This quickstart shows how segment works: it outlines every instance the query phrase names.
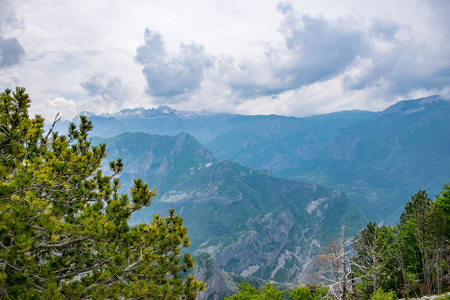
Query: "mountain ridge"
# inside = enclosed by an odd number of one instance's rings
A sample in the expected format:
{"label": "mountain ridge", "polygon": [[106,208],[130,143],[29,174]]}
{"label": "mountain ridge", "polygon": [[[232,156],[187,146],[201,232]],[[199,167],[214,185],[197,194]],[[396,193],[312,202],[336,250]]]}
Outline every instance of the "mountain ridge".
{"label": "mountain ridge", "polygon": [[[210,150],[218,159],[234,161],[253,168],[269,170],[271,174],[293,180],[301,180],[333,187],[346,192],[372,221],[386,221],[394,224],[403,205],[418,189],[428,189],[431,194],[436,193],[444,183],[448,182],[450,163],[446,158],[445,152],[450,144],[448,134],[450,127],[447,116],[450,111],[450,101],[435,96],[411,100],[401,101],[383,111],[378,112],[356,111],[346,111],[301,118],[270,115],[247,116],[222,113],[218,114],[209,114],[169,111],[167,107],[140,111],[140,115],[147,111],[150,117],[129,116],[120,120],[113,117],[90,116],[94,126],[93,134],[105,137],[109,137],[125,132],[142,132],[165,135],[175,135],[184,131],[192,135]],[[443,157],[441,163],[435,160]]]}
{"label": "mountain ridge", "polygon": [[326,244],[329,236],[337,236],[340,232],[340,227],[345,224],[349,234],[355,234],[364,226],[367,221],[363,214],[344,193],[317,185],[275,177],[269,174],[267,170],[256,170],[233,162],[215,159],[210,152],[186,132],[175,136],[161,136],[138,133],[127,133],[111,139],[93,139],[94,144],[106,142],[110,160],[121,157],[124,164],[124,170],[121,176],[122,187],[127,189],[134,178],[141,178],[153,186],[158,187],[158,196],[154,199],[150,208],[145,208],[133,214],[132,223],[150,223],[154,214],[165,216],[171,208],[182,215],[188,228],[194,253],[208,252],[213,256],[223,270],[247,276],[255,276],[268,280],[283,282],[296,282],[311,275],[314,258],[320,246]]}

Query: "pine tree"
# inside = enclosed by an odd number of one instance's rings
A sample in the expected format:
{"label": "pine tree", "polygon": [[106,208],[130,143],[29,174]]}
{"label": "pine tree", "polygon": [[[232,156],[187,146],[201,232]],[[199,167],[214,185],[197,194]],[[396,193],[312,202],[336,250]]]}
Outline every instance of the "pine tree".
{"label": "pine tree", "polygon": [[30,119],[28,113],[29,97],[23,88],[17,88],[13,94],[9,89],[1,94],[0,105],[0,297],[8,299],[174,299],[195,299],[197,292],[204,289],[204,284],[190,276],[182,277],[183,273],[194,266],[190,254],[181,254],[182,249],[189,247],[190,243],[182,219],[171,210],[166,218],[155,216],[151,224],[128,225],[128,221],[133,212],[149,205],[157,192],[140,180],[135,180],[129,196],[118,192],[120,186],[118,175],[123,168],[121,159],[110,163],[111,174],[105,175],[102,170],[102,161],[106,156],[106,145],[92,146],[88,138],[92,126],[85,116],[78,127],[71,123],[67,135],[60,135],[56,132],[44,133],[44,120],[40,116]]}

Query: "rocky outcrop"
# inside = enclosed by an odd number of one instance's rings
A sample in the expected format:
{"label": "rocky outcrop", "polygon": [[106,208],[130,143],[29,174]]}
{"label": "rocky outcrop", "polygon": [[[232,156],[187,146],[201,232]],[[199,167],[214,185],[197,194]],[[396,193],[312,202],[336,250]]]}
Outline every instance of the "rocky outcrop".
{"label": "rocky outcrop", "polygon": [[[408,298],[410,300],[426,300],[443,299],[448,299],[450,296],[450,291],[449,293],[438,295],[432,295],[426,296],[419,298]],[[407,300],[407,298],[406,298],[402,298],[398,300]]]}
{"label": "rocky outcrop", "polygon": [[262,280],[257,278],[239,276],[239,275],[222,271],[214,257],[207,253],[203,253],[193,257],[196,265],[191,273],[196,277],[196,279],[204,281],[206,286],[206,291],[199,293],[197,300],[221,300],[238,292],[238,285],[244,281],[250,282],[252,286],[260,288],[266,283]]}

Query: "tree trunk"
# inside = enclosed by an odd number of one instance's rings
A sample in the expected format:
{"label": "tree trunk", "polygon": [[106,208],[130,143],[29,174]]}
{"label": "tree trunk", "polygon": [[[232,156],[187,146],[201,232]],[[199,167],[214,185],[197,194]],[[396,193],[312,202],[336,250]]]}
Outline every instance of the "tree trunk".
{"label": "tree trunk", "polygon": [[342,295],[342,300],[346,300],[347,296],[347,275],[348,277],[347,268],[347,259],[346,255],[345,238],[345,233],[344,231],[345,227],[343,227],[342,230],[342,235],[343,237],[342,242],[342,246],[343,270],[343,279],[342,286],[343,284]]}
{"label": "tree trunk", "polygon": [[351,275],[351,280],[352,292],[352,296],[353,300],[357,300],[357,290],[356,285],[354,272],[352,272]]}

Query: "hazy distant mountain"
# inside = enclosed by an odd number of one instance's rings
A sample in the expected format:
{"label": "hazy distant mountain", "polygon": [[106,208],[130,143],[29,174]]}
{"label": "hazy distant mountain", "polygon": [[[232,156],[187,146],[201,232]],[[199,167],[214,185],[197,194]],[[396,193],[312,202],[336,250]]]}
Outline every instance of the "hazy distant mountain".
{"label": "hazy distant mountain", "polygon": [[143,132],[157,134],[177,134],[187,131],[213,152],[217,158],[238,162],[244,165],[260,169],[268,169],[272,174],[289,179],[298,179],[337,188],[346,192],[363,211],[370,220],[384,220],[395,222],[405,202],[419,189],[427,189],[431,195],[440,190],[450,179],[450,157],[448,153],[450,142],[450,103],[435,96],[422,99],[403,101],[396,104],[382,112],[348,111],[304,118],[285,117],[272,115],[268,116],[249,116],[226,114],[179,112],[166,107],[148,110],[142,109],[124,110],[116,114],[88,117],[94,124],[94,135],[109,137],[124,132]]}
{"label": "hazy distant mountain", "polygon": [[184,218],[192,244],[191,251],[211,253],[222,269],[246,276],[255,276],[280,282],[294,282],[307,278],[311,271],[313,260],[320,246],[328,242],[327,238],[338,235],[344,223],[349,235],[354,234],[366,224],[366,219],[362,213],[344,193],[316,185],[270,176],[267,171],[249,168],[233,162],[218,160],[189,134],[183,133],[176,136],[161,136],[138,133],[130,133],[107,139],[95,139],[94,142],[106,142],[110,159],[122,157],[125,168],[120,180],[127,189],[134,178],[143,178],[153,187],[157,187],[160,192],[150,207],[133,214],[133,222],[150,222],[155,213],[165,216],[169,208],[173,208]]}
{"label": "hazy distant mountain", "polygon": [[[112,137],[124,132],[139,132],[164,135],[175,135],[183,132],[187,132],[192,135],[203,145],[207,145],[217,138],[233,135],[243,129],[257,136],[272,136],[279,135],[296,137],[313,130],[313,135],[321,137],[327,137],[338,129],[353,123],[357,120],[367,118],[376,114],[374,112],[362,111],[347,111],[305,118],[297,118],[272,115],[268,116],[250,116],[225,113],[193,112],[176,111],[166,106],[161,106],[156,109],[148,109],[140,108],[123,110],[117,113],[96,116],[90,113],[84,112],[94,124],[94,129],[91,135],[103,137]],[[77,117],[73,122],[79,122]]]}
{"label": "hazy distant mountain", "polygon": [[[346,192],[365,213],[369,219],[387,220],[393,222],[400,214],[406,201],[420,189],[426,189],[432,197],[436,195],[443,185],[450,182],[450,101],[445,101],[435,97],[400,102],[371,118],[338,130],[323,149],[319,153],[318,157],[310,160],[290,173],[299,175],[293,177],[336,187]],[[289,170],[279,170],[278,174],[285,173]]]}

